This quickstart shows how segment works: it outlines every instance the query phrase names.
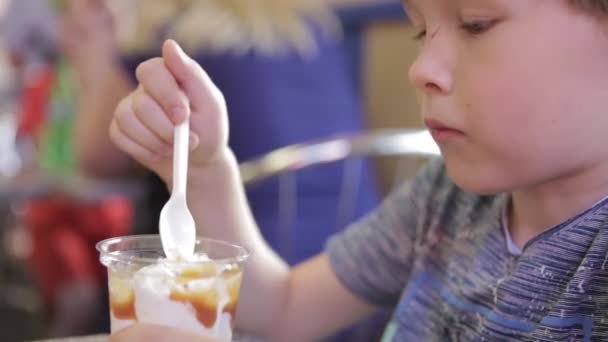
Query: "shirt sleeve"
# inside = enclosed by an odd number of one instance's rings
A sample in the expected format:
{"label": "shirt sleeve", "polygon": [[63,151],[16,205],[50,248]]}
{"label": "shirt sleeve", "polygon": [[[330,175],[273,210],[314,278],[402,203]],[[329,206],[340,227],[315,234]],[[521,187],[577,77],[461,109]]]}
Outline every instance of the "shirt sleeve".
{"label": "shirt sleeve", "polygon": [[356,295],[376,306],[390,306],[396,303],[409,278],[415,258],[415,249],[417,242],[425,233],[424,229],[432,206],[432,194],[438,188],[442,187],[446,176],[443,161],[434,159],[429,162],[413,179],[397,189],[383,201],[380,207],[342,232],[332,237],[326,244],[325,251],[329,258],[331,266],[339,280]]}

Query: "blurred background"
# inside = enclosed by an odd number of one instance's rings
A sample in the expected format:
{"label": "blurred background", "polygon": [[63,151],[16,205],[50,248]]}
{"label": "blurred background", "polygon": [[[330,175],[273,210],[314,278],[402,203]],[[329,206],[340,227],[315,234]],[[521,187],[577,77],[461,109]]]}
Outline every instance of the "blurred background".
{"label": "blurred background", "polygon": [[[0,323],[0,341],[18,341],[109,332],[104,268],[99,264],[95,244],[102,239],[126,234],[155,233],[159,210],[166,199],[166,188],[154,177],[109,144],[107,129],[115,104],[134,87],[134,71],[138,63],[157,54],[164,39],[175,38],[205,68],[227,98],[231,133],[230,144],[241,163],[252,161],[282,147],[360,137],[388,130],[421,129],[413,92],[407,78],[408,67],[417,52],[412,30],[398,0],[13,0],[0,0]],[[276,174],[247,182],[249,200],[264,236],[292,265],[320,251],[328,236],[370,211],[395,184],[416,170],[420,160],[404,166],[402,157],[349,156],[347,151],[334,162]],[[330,339],[334,341],[376,341],[391,310],[387,311]]]}

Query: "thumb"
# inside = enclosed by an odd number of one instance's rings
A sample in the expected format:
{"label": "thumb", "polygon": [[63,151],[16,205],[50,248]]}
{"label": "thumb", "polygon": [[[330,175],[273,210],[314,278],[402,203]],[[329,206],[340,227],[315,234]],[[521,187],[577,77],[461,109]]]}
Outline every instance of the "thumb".
{"label": "thumb", "polygon": [[166,66],[188,98],[190,102],[191,109],[194,111],[200,111],[211,104],[216,103],[221,96],[220,92],[205,71],[192,59],[185,53],[178,43],[170,39],[163,44],[162,51],[162,56]]}

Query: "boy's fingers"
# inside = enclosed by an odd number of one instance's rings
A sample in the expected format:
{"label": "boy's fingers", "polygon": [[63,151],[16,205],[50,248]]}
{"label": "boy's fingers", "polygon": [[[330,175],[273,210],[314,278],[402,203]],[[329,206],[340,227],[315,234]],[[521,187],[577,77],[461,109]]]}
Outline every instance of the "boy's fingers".
{"label": "boy's fingers", "polygon": [[136,143],[149,150],[157,154],[167,157],[171,155],[172,151],[172,145],[166,143],[151,131],[131,112],[125,113],[118,113],[114,120],[120,131]]}
{"label": "boy's fingers", "polygon": [[141,92],[138,91],[133,98],[133,110],[138,119],[151,131],[166,143],[172,146],[173,142],[174,125],[167,116],[160,105],[154,99],[149,96],[142,90]]}
{"label": "boy's fingers", "polygon": [[204,111],[206,106],[212,105],[219,98],[221,98],[221,94],[205,71],[183,51],[181,47],[173,40],[168,40],[163,44],[162,51],[162,56],[167,67],[181,88],[190,100],[190,106],[195,111]]}
{"label": "boy's fingers", "polygon": [[123,133],[117,124],[115,120],[113,120],[110,126],[109,133],[111,139],[116,146],[126,153],[130,155],[135,159],[139,161],[154,162],[158,161],[162,158],[158,154],[146,149],[132,140]]}
{"label": "boy's fingers", "polygon": [[180,123],[188,117],[190,105],[188,99],[179,86],[176,80],[166,67],[162,58],[154,58],[140,64],[136,70],[136,75],[138,80],[144,89],[146,93],[150,95],[163,109],[170,119],[175,124]]}
{"label": "boy's fingers", "polygon": [[[144,146],[137,142],[121,128],[121,124],[118,122],[118,118],[122,118],[121,120],[129,116],[135,116],[131,113],[132,101],[132,95],[120,101],[115,112],[115,116],[110,125],[109,130],[109,134],[112,141],[125,152],[129,154],[137,160],[154,161],[158,160],[162,157],[157,153]],[[123,121],[123,125],[128,124]]]}

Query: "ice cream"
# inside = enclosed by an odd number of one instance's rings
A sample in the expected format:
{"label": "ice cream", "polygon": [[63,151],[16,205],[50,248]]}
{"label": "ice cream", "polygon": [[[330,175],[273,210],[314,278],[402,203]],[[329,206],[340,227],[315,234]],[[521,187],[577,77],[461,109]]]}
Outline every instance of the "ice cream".
{"label": "ice cream", "polygon": [[136,321],[154,324],[166,325],[205,335],[213,336],[230,342],[242,275],[240,268],[234,265],[223,265],[208,261],[183,263],[162,261],[156,264],[145,266],[128,276],[110,273],[109,283],[112,320],[112,331],[116,331],[131,324]]}

